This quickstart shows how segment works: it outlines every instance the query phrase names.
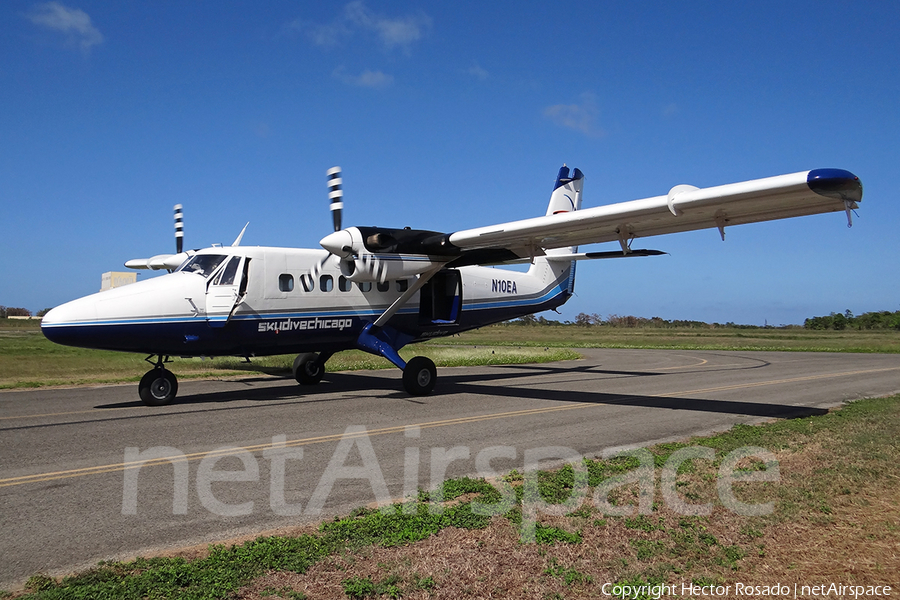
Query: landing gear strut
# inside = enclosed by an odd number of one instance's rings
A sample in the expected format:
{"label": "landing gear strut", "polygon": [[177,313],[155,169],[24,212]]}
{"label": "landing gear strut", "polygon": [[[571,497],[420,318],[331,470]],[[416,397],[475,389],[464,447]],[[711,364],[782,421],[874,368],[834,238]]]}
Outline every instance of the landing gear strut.
{"label": "landing gear strut", "polygon": [[434,389],[436,382],[436,369],[434,363],[426,357],[417,356],[407,362],[402,359],[397,351],[413,338],[388,327],[376,327],[371,323],[365,325],[357,341],[360,348],[373,354],[382,356],[403,371],[403,388],[412,396],[422,396],[430,394]]}
{"label": "landing gear strut", "polygon": [[162,406],[168,404],[175,398],[178,388],[178,384],[176,376],[164,367],[165,357],[159,354],[156,366],[145,374],[142,378],[139,384],[139,394],[145,405],[152,406]]}

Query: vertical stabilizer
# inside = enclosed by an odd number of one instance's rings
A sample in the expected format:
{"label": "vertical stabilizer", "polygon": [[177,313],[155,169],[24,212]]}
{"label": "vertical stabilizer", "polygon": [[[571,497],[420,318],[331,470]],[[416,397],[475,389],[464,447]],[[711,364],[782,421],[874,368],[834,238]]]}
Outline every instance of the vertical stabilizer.
{"label": "vertical stabilizer", "polygon": [[580,170],[575,168],[570,177],[570,170],[565,164],[560,170],[555,183],[546,215],[552,215],[575,211],[580,209],[582,198],[582,192],[584,175]]}
{"label": "vertical stabilizer", "polygon": [[[557,215],[579,210],[581,206],[584,177],[583,173],[576,168],[572,171],[564,164],[560,169],[552,192],[546,215]],[[548,249],[545,257],[535,257],[533,264],[528,273],[540,277],[545,283],[560,282],[569,295],[573,294],[574,287],[575,261],[566,262],[561,260],[552,260],[553,255],[566,255],[576,253],[578,248],[574,246],[566,248]]]}

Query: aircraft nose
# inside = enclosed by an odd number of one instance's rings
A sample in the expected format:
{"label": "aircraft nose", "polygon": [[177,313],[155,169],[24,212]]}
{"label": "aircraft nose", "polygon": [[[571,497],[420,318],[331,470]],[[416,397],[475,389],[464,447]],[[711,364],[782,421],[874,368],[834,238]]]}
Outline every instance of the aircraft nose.
{"label": "aircraft nose", "polygon": [[46,327],[90,321],[96,319],[96,302],[84,302],[82,298],[61,305],[50,310],[42,319],[42,329]]}
{"label": "aircraft nose", "polygon": [[56,343],[67,345],[75,345],[72,338],[73,328],[80,324],[85,324],[96,320],[97,314],[96,302],[83,298],[68,302],[50,310],[43,318],[41,324],[41,331],[46,338]]}

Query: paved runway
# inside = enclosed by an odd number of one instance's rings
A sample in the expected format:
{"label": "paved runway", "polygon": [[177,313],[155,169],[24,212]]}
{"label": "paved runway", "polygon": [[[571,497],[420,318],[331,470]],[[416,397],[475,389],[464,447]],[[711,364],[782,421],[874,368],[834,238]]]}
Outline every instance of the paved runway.
{"label": "paved runway", "polygon": [[107,559],[125,558],[157,550],[213,541],[309,522],[379,500],[402,497],[407,490],[430,487],[443,478],[477,474],[482,467],[501,472],[522,467],[527,452],[560,445],[585,455],[597,455],[607,448],[681,438],[766,419],[818,413],[847,400],[900,392],[900,355],[636,350],[584,350],[585,360],[540,365],[439,369],[439,383],[434,395],[415,399],[403,393],[397,370],[329,375],[321,385],[303,389],[291,380],[269,378],[181,383],[178,400],[170,407],[148,408],[138,402],[136,385],[112,386],[0,393],[0,589],[16,588],[35,572],[57,575]]}

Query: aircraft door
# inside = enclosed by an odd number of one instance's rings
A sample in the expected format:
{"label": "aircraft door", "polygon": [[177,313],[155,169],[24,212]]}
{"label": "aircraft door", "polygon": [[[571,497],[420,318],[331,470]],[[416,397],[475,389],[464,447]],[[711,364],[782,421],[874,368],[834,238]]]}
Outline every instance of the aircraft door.
{"label": "aircraft door", "polygon": [[462,284],[460,274],[458,270],[451,269],[437,273],[422,289],[420,296],[420,325],[450,325],[457,324],[462,310]]}
{"label": "aircraft door", "polygon": [[213,276],[207,288],[206,299],[206,315],[209,325],[213,327],[222,327],[226,324],[236,308],[243,300],[246,293],[247,277],[249,258],[234,256]]}

